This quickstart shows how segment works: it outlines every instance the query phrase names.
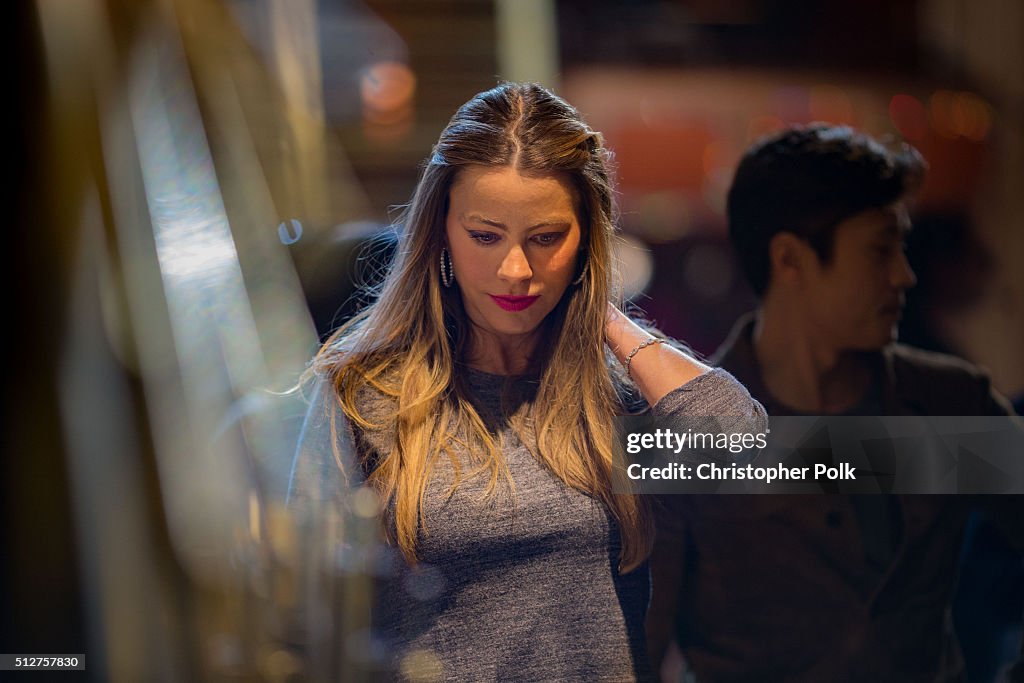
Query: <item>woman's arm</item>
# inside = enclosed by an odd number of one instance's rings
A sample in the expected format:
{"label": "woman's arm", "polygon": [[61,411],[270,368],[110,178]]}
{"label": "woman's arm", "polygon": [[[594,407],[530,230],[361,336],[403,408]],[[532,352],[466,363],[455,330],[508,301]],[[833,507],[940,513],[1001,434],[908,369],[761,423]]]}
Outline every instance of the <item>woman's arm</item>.
{"label": "woman's arm", "polygon": [[688,356],[681,351],[666,343],[656,343],[640,348],[645,342],[651,342],[655,337],[631,320],[609,302],[606,326],[606,341],[622,365],[629,361],[627,370],[649,405],[653,406],[672,391],[710,370],[708,366]]}

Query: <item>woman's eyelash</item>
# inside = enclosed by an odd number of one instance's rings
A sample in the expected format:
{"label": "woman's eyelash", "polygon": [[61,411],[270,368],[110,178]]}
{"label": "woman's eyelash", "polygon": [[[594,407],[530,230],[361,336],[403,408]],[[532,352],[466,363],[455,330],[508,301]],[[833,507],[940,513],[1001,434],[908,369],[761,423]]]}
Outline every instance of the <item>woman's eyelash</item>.
{"label": "woman's eyelash", "polygon": [[539,244],[543,246],[547,246],[555,244],[562,237],[564,233],[558,232],[553,233],[545,233],[534,236],[534,240]]}
{"label": "woman's eyelash", "polygon": [[[550,246],[555,244],[564,236],[564,232],[554,232],[535,235],[530,238],[533,242],[541,246]],[[481,244],[488,245],[493,244],[501,239],[499,235],[490,232],[476,231],[469,231],[470,238]]]}
{"label": "woman's eyelash", "polygon": [[482,244],[491,244],[497,241],[498,237],[496,234],[487,232],[470,231],[469,236],[474,240]]}

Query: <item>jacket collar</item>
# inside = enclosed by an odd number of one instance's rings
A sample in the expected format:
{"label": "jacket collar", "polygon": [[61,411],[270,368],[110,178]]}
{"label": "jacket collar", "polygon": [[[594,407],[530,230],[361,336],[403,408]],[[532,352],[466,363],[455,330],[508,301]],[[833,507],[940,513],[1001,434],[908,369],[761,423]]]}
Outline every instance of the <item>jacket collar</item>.
{"label": "jacket collar", "polygon": [[[755,310],[743,315],[737,320],[726,339],[709,360],[712,364],[723,368],[736,377],[765,408],[770,415],[792,415],[796,412],[778,401],[768,390],[764,383],[754,347],[753,332],[757,319]],[[894,358],[895,344],[890,344],[880,351],[867,353],[878,369],[877,376],[881,382],[880,397],[884,414],[889,415],[913,414],[919,412],[899,393]]]}

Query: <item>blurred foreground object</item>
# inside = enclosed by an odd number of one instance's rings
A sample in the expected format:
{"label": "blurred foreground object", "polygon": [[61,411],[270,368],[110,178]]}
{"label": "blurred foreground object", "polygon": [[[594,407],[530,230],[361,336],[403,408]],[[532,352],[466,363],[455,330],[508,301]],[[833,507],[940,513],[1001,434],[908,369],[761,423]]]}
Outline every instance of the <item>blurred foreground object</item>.
{"label": "blurred foreground object", "polygon": [[9,271],[18,290],[16,357],[39,359],[14,369],[8,387],[8,432],[16,458],[7,458],[6,530],[16,560],[7,575],[13,588],[4,623],[4,652],[65,650],[81,653],[94,680],[333,680],[366,678],[343,645],[362,632],[371,589],[355,556],[376,542],[374,519],[351,513],[351,498],[341,491],[337,501],[299,519],[285,511],[284,494],[304,404],[298,393],[282,393],[295,382],[317,342],[288,248],[337,220],[359,215],[364,201],[322,125],[314,1],[265,3],[275,51],[265,64],[254,58],[226,5],[198,0],[66,3],[42,0],[24,13],[24,51],[41,78],[26,77],[19,86],[27,108],[26,188],[17,201],[25,256]]}

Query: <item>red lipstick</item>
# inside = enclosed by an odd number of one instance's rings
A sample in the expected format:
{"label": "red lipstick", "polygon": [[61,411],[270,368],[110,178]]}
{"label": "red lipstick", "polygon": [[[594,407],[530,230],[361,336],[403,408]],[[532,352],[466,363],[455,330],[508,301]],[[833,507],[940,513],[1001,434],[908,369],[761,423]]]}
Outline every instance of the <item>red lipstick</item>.
{"label": "red lipstick", "polygon": [[512,312],[522,311],[526,309],[540,298],[539,295],[531,296],[508,296],[488,295],[494,300],[496,304],[504,310]]}

